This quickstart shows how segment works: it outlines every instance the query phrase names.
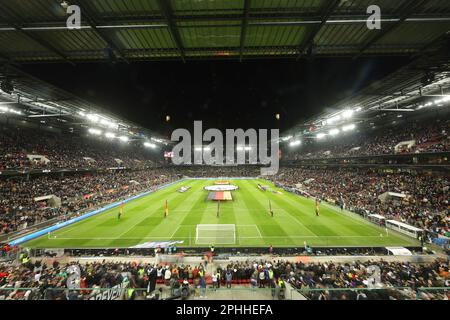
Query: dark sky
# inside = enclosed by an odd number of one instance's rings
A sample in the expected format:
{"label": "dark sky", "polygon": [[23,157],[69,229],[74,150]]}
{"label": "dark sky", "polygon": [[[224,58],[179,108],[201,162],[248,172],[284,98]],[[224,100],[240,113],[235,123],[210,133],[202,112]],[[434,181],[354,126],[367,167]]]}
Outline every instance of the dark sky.
{"label": "dark sky", "polygon": [[[147,62],[127,64],[79,64],[74,67],[61,64],[35,65],[23,66],[24,70],[36,76],[145,127],[167,136],[174,128],[191,127],[194,120],[203,120],[204,127],[229,128],[273,128],[288,129],[300,121],[321,112],[326,107],[351,94],[375,80],[396,69],[408,61],[404,58],[379,58],[377,59],[324,59],[295,61],[291,60],[262,60],[242,62],[228,61],[164,62]],[[168,125],[165,121],[165,115],[171,115],[171,120]],[[282,116],[280,122],[275,119],[276,112]]]}

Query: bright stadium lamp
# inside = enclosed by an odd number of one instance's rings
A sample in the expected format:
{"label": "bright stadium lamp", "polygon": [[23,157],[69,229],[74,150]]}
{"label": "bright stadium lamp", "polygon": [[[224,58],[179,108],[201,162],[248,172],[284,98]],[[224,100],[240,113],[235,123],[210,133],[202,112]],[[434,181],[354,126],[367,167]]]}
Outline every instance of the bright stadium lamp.
{"label": "bright stadium lamp", "polygon": [[338,129],[332,129],[329,131],[329,135],[334,136],[338,134],[339,134],[340,130]]}
{"label": "bright stadium lamp", "polygon": [[346,125],[342,127],[342,131],[351,131],[355,129],[356,127],[356,125],[354,124],[348,124],[350,125]]}
{"label": "bright stadium lamp", "polygon": [[289,145],[290,147],[294,147],[300,145],[301,143],[301,141],[299,140],[294,140],[296,141],[292,141]]}
{"label": "bright stadium lamp", "polygon": [[353,110],[349,109],[347,110],[346,110],[342,113],[342,117],[345,119],[348,119],[352,117],[354,112]]}
{"label": "bright stadium lamp", "polygon": [[330,118],[327,121],[326,119],[326,124],[329,125],[330,125],[340,120],[341,120],[341,116],[339,115],[335,115],[337,116],[334,116]]}
{"label": "bright stadium lamp", "polygon": [[325,137],[327,135],[324,133],[318,133],[316,137],[318,138],[316,139],[321,139]]}
{"label": "bright stadium lamp", "polygon": [[152,149],[156,148],[156,145],[152,143],[148,142],[144,142],[144,146],[150,148],[154,148]]}
{"label": "bright stadium lamp", "polygon": [[106,138],[113,139],[115,138],[115,134],[114,133],[106,132],[105,135]]}
{"label": "bright stadium lamp", "polygon": [[98,116],[94,114],[89,114],[85,116],[87,117],[87,119],[92,122],[95,123],[96,123],[100,120]]}
{"label": "bright stadium lamp", "polygon": [[89,128],[88,131],[90,133],[94,135],[101,135],[102,133],[102,131],[98,129],[93,128]]}
{"label": "bright stadium lamp", "polygon": [[125,136],[120,136],[119,139],[120,140],[123,142],[125,142],[129,141],[129,138]]}

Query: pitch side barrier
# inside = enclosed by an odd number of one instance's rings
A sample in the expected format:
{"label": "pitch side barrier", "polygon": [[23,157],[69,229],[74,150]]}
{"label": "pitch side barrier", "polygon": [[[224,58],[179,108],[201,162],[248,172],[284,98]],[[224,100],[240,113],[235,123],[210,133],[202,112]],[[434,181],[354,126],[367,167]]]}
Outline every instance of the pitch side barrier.
{"label": "pitch side barrier", "polygon": [[95,210],[78,217],[68,220],[46,228],[32,233],[9,242],[9,245],[13,246],[18,245],[36,238],[51,232],[62,228],[85,219],[103,212],[116,207],[122,204],[129,202],[147,195],[152,193],[166,188],[170,186],[183,181],[187,179],[183,178],[182,179],[160,186],[153,190],[147,191],[143,193],[139,194],[118,202],[113,203],[101,208]]}

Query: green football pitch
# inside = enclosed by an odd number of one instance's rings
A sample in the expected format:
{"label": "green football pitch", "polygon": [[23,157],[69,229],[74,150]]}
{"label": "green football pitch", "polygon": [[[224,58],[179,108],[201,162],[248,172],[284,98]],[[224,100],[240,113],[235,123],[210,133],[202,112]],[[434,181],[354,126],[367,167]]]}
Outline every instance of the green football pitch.
{"label": "green football pitch", "polygon": [[[183,180],[166,188],[129,202],[125,205],[122,217],[118,219],[119,208],[114,208],[25,243],[26,247],[65,248],[115,248],[130,247],[147,242],[156,241],[183,241],[178,247],[203,247],[213,244],[217,246],[240,247],[303,247],[306,243],[311,246],[337,247],[342,246],[412,246],[417,244],[414,240],[377,226],[350,212],[344,212],[328,204],[322,203],[320,209],[320,216],[316,216],[314,199],[308,199],[277,188],[271,183],[265,180],[230,180],[231,184],[237,185],[239,189],[232,192],[233,201],[221,201],[219,208],[219,216],[217,216],[218,206],[216,202],[207,200],[209,192],[203,189],[206,185],[214,185],[214,180]],[[234,225],[234,238],[226,234],[227,240],[221,242],[222,236],[209,240],[210,230],[207,241],[196,239],[196,227],[200,224],[223,224]],[[164,217],[164,207],[167,199],[169,211],[168,217]],[[191,187],[188,191],[181,193],[177,191],[182,186]],[[258,188],[258,183],[269,188],[266,192]],[[272,218],[269,209],[269,200],[274,214]]]}

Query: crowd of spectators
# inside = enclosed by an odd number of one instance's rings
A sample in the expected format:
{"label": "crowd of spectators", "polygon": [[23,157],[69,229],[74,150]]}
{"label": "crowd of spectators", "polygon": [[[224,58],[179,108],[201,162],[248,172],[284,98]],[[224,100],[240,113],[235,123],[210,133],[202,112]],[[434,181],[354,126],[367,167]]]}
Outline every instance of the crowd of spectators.
{"label": "crowd of spectators", "polygon": [[[34,263],[25,257],[20,265],[8,263],[0,263],[0,299],[15,300],[49,299],[54,300],[69,300],[89,299],[97,295],[103,289],[111,288],[127,281],[126,299],[153,298],[159,291],[158,286],[171,290],[168,297],[193,298],[202,298],[206,296],[208,287],[213,290],[218,290],[222,287],[230,288],[236,284],[258,288],[271,288],[273,298],[278,291],[278,298],[284,298],[287,281],[308,299],[330,300],[335,299],[343,300],[354,299],[360,300],[375,299],[449,299],[449,291],[445,289],[431,290],[431,288],[446,288],[450,286],[448,261],[437,261],[420,265],[407,262],[392,262],[378,261],[343,263],[313,263],[291,262],[283,260],[273,261],[259,261],[231,262],[227,265],[210,271],[202,264],[196,265],[159,265],[144,263],[102,262],[61,264],[55,261],[51,266],[36,260]],[[380,273],[375,273],[370,269],[376,266]],[[369,288],[377,290],[365,290]]]}
{"label": "crowd of spectators", "polygon": [[[401,125],[361,132],[356,133],[352,132],[337,138],[326,139],[323,141],[316,140],[309,143],[307,141],[296,151],[287,150],[290,152],[285,153],[283,159],[292,160],[323,158],[332,158],[356,156],[391,155],[391,154],[408,153],[439,152],[446,152],[450,151],[450,120],[437,120],[432,122],[414,122]],[[415,144],[410,148],[400,148],[396,152],[395,147],[398,143],[415,140]]]}
{"label": "crowd of spectators", "polygon": [[[281,168],[279,174],[270,179],[285,187],[294,188],[303,191],[312,196],[343,206],[347,209],[363,214],[378,214],[391,219],[395,219],[424,229],[435,235],[442,235],[450,237],[449,191],[450,183],[448,175],[431,175],[424,174],[379,172],[367,169],[355,170],[343,168],[339,169]],[[386,192],[403,193],[406,197],[399,201],[388,201],[383,203],[378,197]]]}
{"label": "crowd of spectators", "polygon": [[43,168],[47,169],[72,168],[108,168],[115,167],[144,168],[153,166],[162,159],[162,151],[157,154],[152,150],[147,149],[132,143],[123,143],[105,138],[80,136],[70,133],[59,133],[22,127],[0,126],[0,170]]}
{"label": "crowd of spectators", "polygon": [[[450,291],[426,290],[425,288],[450,287],[449,262],[437,261],[430,264],[423,264],[419,265],[407,262],[370,261],[366,262],[338,263],[331,262],[325,263],[292,263],[281,261],[275,264],[277,272],[285,275],[290,283],[308,297],[315,300],[384,300],[417,299],[429,300],[450,298]],[[377,290],[359,290],[370,287]],[[339,290],[340,288],[354,289],[356,290]]]}
{"label": "crowd of spectators", "polygon": [[[48,175],[38,176],[33,175],[28,179],[22,176],[0,179],[0,234],[7,233],[26,228],[53,218],[67,218],[67,214],[80,214],[88,210],[122,199],[139,192],[150,190],[157,186],[174,180],[178,178],[173,170],[165,169],[148,169],[146,170],[116,170],[85,174]],[[36,197],[55,196],[61,200],[61,205],[53,206],[49,204],[48,200],[36,201]]]}

